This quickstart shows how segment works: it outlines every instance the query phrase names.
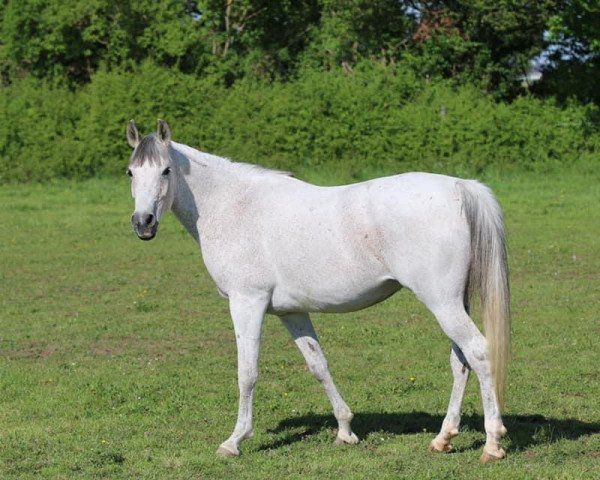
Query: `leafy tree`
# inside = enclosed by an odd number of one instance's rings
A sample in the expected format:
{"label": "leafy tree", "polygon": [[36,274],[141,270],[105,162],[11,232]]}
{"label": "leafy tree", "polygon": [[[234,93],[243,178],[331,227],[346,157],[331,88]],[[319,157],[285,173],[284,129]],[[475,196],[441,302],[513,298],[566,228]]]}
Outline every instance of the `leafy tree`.
{"label": "leafy tree", "polygon": [[[57,82],[66,82],[72,89],[87,83],[100,69],[130,71],[148,60],[160,66],[213,79],[228,86],[245,77],[292,80],[305,71],[342,69],[349,74],[366,60],[385,65],[400,64],[425,78],[450,78],[461,84],[473,83],[500,98],[514,98],[520,91],[519,79],[528,71],[530,62],[546,45],[543,34],[550,31],[550,40],[558,46],[546,79],[547,92],[559,85],[566,86],[565,96],[576,91],[585,99],[592,98],[592,81],[583,86],[576,81],[597,72],[600,43],[597,0],[581,0],[340,0],[136,0],[0,0],[0,78],[4,85],[28,75]],[[565,58],[567,46],[571,53]]]}
{"label": "leafy tree", "polygon": [[542,0],[535,2],[527,0],[459,0],[441,1],[407,1],[418,25],[412,39],[415,44],[414,52],[419,58],[425,72],[432,75],[439,74],[445,77],[458,78],[479,83],[488,90],[506,97],[514,94],[514,88],[518,86],[517,79],[528,71],[530,60],[541,51],[544,45],[543,35],[548,18],[557,10],[557,0]]}
{"label": "leafy tree", "polygon": [[318,26],[320,15],[318,0],[284,0],[275,2],[267,0],[206,0],[199,2],[198,6],[202,15],[201,20],[203,35],[203,40],[213,56],[211,60],[212,68],[224,76],[228,84],[247,74],[268,78],[287,77],[293,73],[300,54],[306,47],[314,29]]}
{"label": "leafy tree", "polygon": [[309,46],[304,61],[307,66],[329,69],[342,66],[346,71],[350,71],[353,65],[366,58],[380,60],[384,62],[394,62],[400,58],[401,51],[405,48],[406,40],[410,38],[413,19],[407,14],[404,2],[393,0],[320,0],[321,19],[319,27],[314,33],[312,42]]}
{"label": "leafy tree", "polygon": [[548,20],[548,36],[549,52],[542,82],[534,89],[539,93],[547,95],[554,95],[564,101],[569,98],[574,97],[583,102],[594,102],[600,105],[600,92],[597,85],[600,74],[600,3],[596,0],[564,0],[561,5],[562,9]]}
{"label": "leafy tree", "polygon": [[186,4],[180,1],[168,0],[113,1],[109,0],[72,1],[54,0],[6,0],[2,8],[1,38],[3,63],[9,67],[13,77],[29,73],[39,78],[67,79],[75,83],[87,82],[102,64],[108,67],[123,66],[138,63],[144,58],[150,57],[166,65],[177,65],[188,68],[202,57],[200,27],[188,13]]}
{"label": "leafy tree", "polygon": [[564,0],[558,13],[548,20],[549,41],[556,45],[561,53],[579,57],[583,57],[600,54],[600,3],[595,0]]}

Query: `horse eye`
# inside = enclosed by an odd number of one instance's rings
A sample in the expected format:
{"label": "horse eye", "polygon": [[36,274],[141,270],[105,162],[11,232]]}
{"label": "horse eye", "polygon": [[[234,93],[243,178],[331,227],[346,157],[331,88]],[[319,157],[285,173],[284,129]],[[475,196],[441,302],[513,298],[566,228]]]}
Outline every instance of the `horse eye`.
{"label": "horse eye", "polygon": [[162,173],[163,176],[166,176],[170,174],[171,172],[171,168],[169,167],[167,167]]}
{"label": "horse eye", "polygon": [[126,176],[132,177],[133,175],[131,169],[127,169],[126,174],[128,175]]}

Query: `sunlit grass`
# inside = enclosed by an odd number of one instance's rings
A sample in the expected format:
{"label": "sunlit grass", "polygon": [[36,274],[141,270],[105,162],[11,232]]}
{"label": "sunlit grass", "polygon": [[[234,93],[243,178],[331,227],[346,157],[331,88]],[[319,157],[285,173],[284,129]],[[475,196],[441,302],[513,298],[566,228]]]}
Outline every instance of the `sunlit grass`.
{"label": "sunlit grass", "polygon": [[509,455],[506,461],[483,467],[477,462],[485,439],[477,381],[471,381],[465,398],[462,434],[455,440],[456,454],[429,456],[425,449],[443,419],[451,384],[448,365],[449,343],[427,311],[406,290],[374,308],[347,315],[313,316],[338,387],[356,414],[354,428],[363,441],[357,446],[333,446],[336,425],[326,398],[276,317],[266,318],[259,380],[255,403],[255,437],[243,444],[243,456],[223,461],[213,454],[234,426],[237,404],[235,345],[227,307],[207,275],[195,244],[169,214],[154,242],[138,242],[128,224],[132,206],[127,179],[0,187],[0,262],[0,478],[112,478],[424,478],[593,478],[600,469],[600,220],[600,184],[598,176],[568,174],[540,179],[532,174],[489,179],[505,210],[509,234],[514,320],[514,337],[506,421],[510,436],[504,442]]}

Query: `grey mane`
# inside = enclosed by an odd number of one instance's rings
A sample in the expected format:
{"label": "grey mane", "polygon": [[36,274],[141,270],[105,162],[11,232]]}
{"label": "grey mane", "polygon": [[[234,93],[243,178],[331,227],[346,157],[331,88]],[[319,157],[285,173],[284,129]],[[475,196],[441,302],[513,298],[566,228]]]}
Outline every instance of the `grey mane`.
{"label": "grey mane", "polygon": [[[130,160],[130,166],[141,166],[147,162],[151,165],[158,164],[162,158],[168,158],[168,151],[166,146],[159,140],[157,135],[154,133],[143,138],[134,150]],[[236,162],[226,158],[213,155],[209,155],[212,165],[219,164],[224,166],[233,167],[238,170],[248,174],[259,175],[276,175],[280,176],[295,177],[292,172],[268,168],[257,165],[240,162]],[[195,158],[202,166],[207,166],[202,160]]]}
{"label": "grey mane", "polygon": [[240,162],[230,162],[234,165],[241,170],[245,170],[249,173],[256,174],[279,175],[281,176],[294,177],[294,173],[292,172],[268,168],[258,165]]}

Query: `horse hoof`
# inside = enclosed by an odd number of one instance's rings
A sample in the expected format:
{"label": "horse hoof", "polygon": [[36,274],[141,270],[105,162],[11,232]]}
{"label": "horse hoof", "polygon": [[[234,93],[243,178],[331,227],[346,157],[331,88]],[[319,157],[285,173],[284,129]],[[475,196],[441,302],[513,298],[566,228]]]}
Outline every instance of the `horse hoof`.
{"label": "horse hoof", "polygon": [[480,463],[482,464],[486,464],[492,461],[495,461],[500,460],[506,457],[506,452],[502,449],[498,449],[497,451],[492,453],[484,451],[481,456],[480,459]]}
{"label": "horse hoof", "polygon": [[240,450],[225,443],[220,445],[216,452],[218,456],[225,458],[228,457],[235,457],[240,455]]}
{"label": "horse hoof", "polygon": [[435,453],[448,453],[452,451],[453,450],[453,446],[449,443],[439,443],[434,440],[429,444],[428,451],[430,454]]}
{"label": "horse hoof", "polygon": [[357,436],[352,432],[350,434],[344,433],[339,432],[336,438],[335,443],[335,444],[339,445],[346,444],[355,444],[359,443],[359,440]]}

